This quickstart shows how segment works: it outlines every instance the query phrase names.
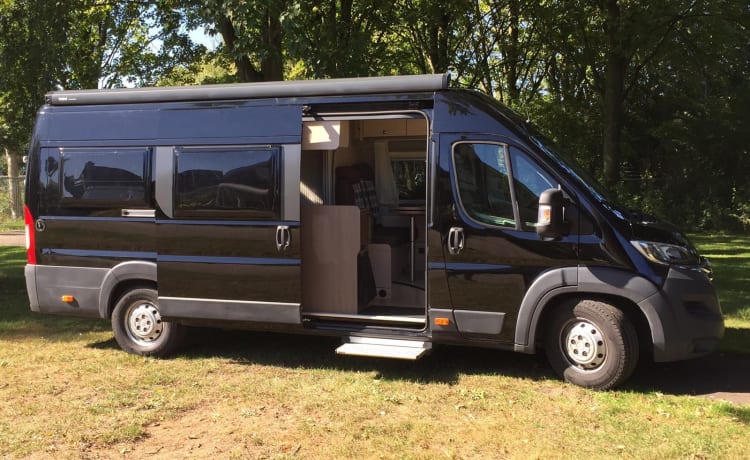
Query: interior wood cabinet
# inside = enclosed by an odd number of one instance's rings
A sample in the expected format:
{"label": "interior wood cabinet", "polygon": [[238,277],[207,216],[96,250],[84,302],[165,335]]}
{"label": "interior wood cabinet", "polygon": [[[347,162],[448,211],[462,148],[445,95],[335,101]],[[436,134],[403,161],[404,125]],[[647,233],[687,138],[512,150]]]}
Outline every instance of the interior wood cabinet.
{"label": "interior wood cabinet", "polygon": [[355,206],[324,206],[306,206],[302,208],[302,221],[304,225],[301,232],[303,310],[308,312],[346,313],[353,314],[358,313],[357,286],[357,257],[363,244],[362,239],[368,237],[361,227],[363,219],[360,209]]}
{"label": "interior wood cabinet", "polygon": [[427,132],[426,125],[426,120],[422,119],[384,119],[382,120],[369,120],[363,121],[362,134],[362,138],[395,137],[425,136]]}

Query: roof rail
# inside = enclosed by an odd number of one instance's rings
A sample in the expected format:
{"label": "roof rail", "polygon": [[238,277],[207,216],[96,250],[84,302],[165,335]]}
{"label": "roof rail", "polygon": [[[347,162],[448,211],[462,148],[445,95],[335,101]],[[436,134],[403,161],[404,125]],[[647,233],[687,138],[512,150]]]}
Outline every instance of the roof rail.
{"label": "roof rail", "polygon": [[190,86],[133,88],[118,89],[54,91],[46,94],[46,102],[50,105],[82,105],[193,101],[244,99],[287,97],[325,96],[388,93],[430,92],[448,88],[449,74],[442,74],[331,79],[250,83],[222,84]]}

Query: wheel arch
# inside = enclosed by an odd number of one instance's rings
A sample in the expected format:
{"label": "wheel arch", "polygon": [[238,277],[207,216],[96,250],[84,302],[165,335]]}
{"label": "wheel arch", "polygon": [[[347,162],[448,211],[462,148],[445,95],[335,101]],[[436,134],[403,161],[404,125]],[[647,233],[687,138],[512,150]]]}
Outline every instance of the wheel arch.
{"label": "wheel arch", "polygon": [[153,262],[141,261],[128,261],[119,264],[112,268],[105,277],[102,283],[99,296],[99,314],[101,318],[110,320],[115,303],[120,296],[129,290],[137,286],[147,286],[156,289],[157,285],[157,277],[156,264]]}
{"label": "wheel arch", "polygon": [[608,303],[622,310],[636,329],[643,356],[653,356],[652,348],[654,343],[662,343],[664,339],[664,327],[662,315],[647,302],[642,301],[658,293],[659,289],[652,283],[639,275],[620,269],[605,267],[572,267],[549,270],[536,279],[528,290],[520,308],[515,333],[515,350],[526,353],[535,353],[545,330],[548,316],[556,307],[578,299],[590,299]]}

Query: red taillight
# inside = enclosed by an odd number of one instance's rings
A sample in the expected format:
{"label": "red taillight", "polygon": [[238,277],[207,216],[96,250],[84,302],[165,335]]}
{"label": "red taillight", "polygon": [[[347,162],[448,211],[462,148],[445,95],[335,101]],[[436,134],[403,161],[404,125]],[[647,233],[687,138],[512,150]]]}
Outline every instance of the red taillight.
{"label": "red taillight", "polygon": [[28,206],[24,205],[25,236],[26,240],[27,260],[28,264],[35,265],[36,263],[36,255],[34,227],[34,221]]}

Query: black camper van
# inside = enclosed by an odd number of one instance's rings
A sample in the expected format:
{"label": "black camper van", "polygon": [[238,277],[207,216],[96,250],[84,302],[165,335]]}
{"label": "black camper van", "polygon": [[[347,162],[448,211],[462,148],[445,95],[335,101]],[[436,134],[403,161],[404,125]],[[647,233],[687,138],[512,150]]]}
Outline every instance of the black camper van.
{"label": "black camper van", "polygon": [[160,357],[173,353],[193,325],[341,336],[340,354],[417,359],[437,344],[456,344],[533,353],[543,349],[555,370],[569,382],[599,390],[613,387],[628,379],[640,357],[674,362],[714,351],[724,331],[710,266],[682,233],[655,219],[621,207],[524,120],[485,94],[449,87],[446,75],[428,75],[249,84],[51,92],[38,115],[27,167],[25,219],[28,245],[27,288],[33,312],[111,319],[116,341],[127,352]]}

